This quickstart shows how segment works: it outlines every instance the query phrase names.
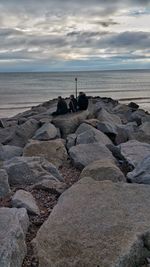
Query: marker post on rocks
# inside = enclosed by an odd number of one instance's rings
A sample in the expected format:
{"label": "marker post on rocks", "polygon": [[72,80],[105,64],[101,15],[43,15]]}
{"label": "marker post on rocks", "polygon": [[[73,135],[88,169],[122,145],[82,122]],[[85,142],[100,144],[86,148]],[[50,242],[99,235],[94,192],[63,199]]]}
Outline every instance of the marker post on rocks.
{"label": "marker post on rocks", "polygon": [[75,79],[75,94],[77,100],[77,76]]}

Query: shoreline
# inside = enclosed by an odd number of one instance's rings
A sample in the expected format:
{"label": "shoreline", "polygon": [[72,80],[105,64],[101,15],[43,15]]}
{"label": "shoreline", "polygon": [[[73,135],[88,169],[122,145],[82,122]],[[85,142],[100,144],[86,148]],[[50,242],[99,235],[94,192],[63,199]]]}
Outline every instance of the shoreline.
{"label": "shoreline", "polygon": [[[29,103],[29,104],[36,104],[38,105],[33,105],[20,107],[2,108],[0,106],[0,112],[3,111],[7,111],[3,114],[11,113],[11,111],[16,111],[11,117],[11,115],[7,117],[2,115],[0,115],[0,119],[10,119],[14,117],[15,116],[19,115],[19,114],[29,110],[36,107],[41,106],[48,101],[43,101],[45,102],[33,102]],[[148,112],[150,112],[150,104],[149,107],[147,110],[139,104],[145,104],[145,105],[150,103],[150,101],[148,102],[142,102],[138,103],[139,100],[150,100],[150,97],[132,97],[128,98],[124,98],[114,99],[122,104],[129,104],[130,102],[134,102],[140,106],[138,107]],[[88,96],[89,99],[102,98],[99,96]],[[57,100],[57,98],[54,98],[49,100],[51,103],[55,103]],[[70,98],[66,97],[63,99],[67,100]],[[21,111],[18,113],[17,109]],[[20,105],[23,103],[17,103]],[[28,103],[27,102],[25,103],[28,104]],[[105,97],[108,98],[110,97]]]}

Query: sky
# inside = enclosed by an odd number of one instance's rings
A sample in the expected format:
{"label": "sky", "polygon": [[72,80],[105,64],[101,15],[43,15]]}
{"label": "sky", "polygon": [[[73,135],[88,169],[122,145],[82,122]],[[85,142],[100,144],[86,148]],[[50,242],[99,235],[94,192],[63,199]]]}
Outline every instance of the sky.
{"label": "sky", "polygon": [[60,0],[0,0],[0,72],[23,71],[45,71],[104,70],[129,69],[150,69],[150,0]]}

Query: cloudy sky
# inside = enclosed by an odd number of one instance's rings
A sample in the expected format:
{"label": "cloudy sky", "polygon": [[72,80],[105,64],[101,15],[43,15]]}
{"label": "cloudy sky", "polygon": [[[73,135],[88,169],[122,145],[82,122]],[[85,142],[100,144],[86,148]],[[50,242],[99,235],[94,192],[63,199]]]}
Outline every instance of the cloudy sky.
{"label": "cloudy sky", "polygon": [[137,69],[150,68],[150,0],[93,0],[0,0],[0,71],[57,71],[80,70],[126,69]]}

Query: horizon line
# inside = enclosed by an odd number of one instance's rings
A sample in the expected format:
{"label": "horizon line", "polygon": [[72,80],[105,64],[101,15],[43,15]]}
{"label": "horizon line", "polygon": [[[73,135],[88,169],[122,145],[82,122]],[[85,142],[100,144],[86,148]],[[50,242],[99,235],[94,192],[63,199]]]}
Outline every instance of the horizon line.
{"label": "horizon line", "polygon": [[35,71],[34,70],[26,71],[0,71],[0,74],[7,73],[58,73],[71,72],[69,73],[74,72],[97,72],[112,71],[143,71],[145,70],[150,71],[150,68],[140,68],[142,69],[138,68],[137,69],[135,68],[129,68],[127,69],[105,69],[101,70],[103,69],[87,70],[46,70],[48,71],[44,70],[46,71],[42,70],[44,71],[41,70],[37,71],[39,70]]}

